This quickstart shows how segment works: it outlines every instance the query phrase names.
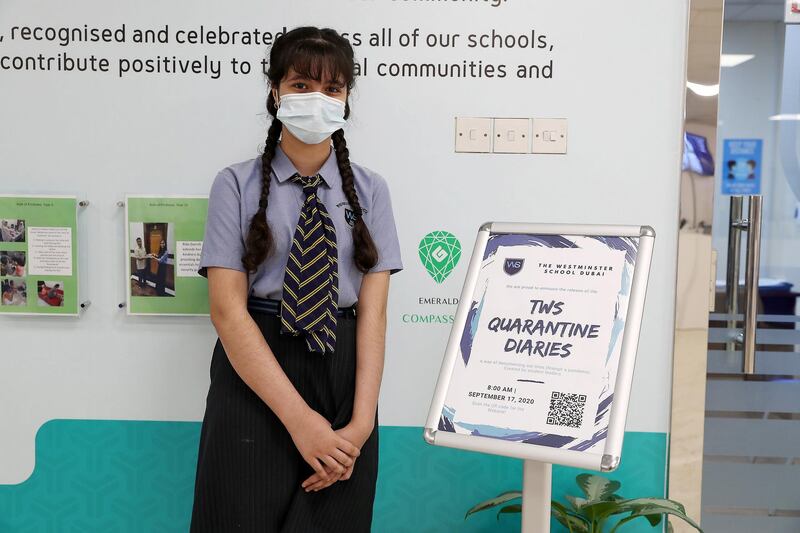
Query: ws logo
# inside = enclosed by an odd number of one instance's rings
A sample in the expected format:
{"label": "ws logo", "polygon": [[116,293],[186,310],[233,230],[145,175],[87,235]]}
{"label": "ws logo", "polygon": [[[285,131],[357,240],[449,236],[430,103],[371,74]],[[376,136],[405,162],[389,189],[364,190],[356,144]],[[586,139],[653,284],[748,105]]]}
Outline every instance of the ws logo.
{"label": "ws logo", "polygon": [[504,264],[503,269],[506,274],[511,275],[516,274],[520,272],[524,264],[525,259],[521,258],[508,258],[504,260]]}

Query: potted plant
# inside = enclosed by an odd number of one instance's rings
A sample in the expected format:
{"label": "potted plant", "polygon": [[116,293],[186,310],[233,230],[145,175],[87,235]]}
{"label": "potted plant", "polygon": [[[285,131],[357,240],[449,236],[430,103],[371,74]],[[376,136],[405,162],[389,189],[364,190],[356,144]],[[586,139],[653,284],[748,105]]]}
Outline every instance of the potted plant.
{"label": "potted plant", "polygon": [[[702,533],[702,529],[685,514],[685,509],[682,504],[668,499],[650,497],[627,499],[617,493],[621,486],[621,482],[592,474],[581,474],[576,477],[576,482],[583,496],[565,495],[568,506],[553,499],[551,510],[553,517],[568,529],[570,533],[616,533],[627,523],[643,517],[653,526],[660,524],[664,515],[673,515],[685,521]],[[477,512],[499,507],[497,514],[498,521],[501,514],[520,513],[522,508],[521,502],[514,502],[522,497],[522,491],[506,491],[493,498],[477,504],[467,511],[465,519]],[[618,522],[609,528],[611,521],[620,517]]]}

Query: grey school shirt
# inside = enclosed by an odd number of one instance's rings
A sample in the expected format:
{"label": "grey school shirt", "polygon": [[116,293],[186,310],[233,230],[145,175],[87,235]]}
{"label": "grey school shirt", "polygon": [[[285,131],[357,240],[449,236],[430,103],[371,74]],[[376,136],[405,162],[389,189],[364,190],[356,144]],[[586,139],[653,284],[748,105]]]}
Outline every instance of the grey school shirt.
{"label": "grey school shirt", "polygon": [[[245,250],[245,241],[251,218],[257,213],[262,184],[261,157],[230,165],[220,171],[214,179],[209,195],[208,213],[198,273],[207,278],[207,267],[224,267],[246,272],[241,260]],[[263,298],[282,299],[285,268],[304,197],[301,186],[288,180],[297,170],[278,144],[272,164],[272,169],[266,217],[273,235],[275,245],[272,253],[260,266],[257,272],[248,276],[249,294]],[[335,226],[338,252],[339,293],[338,306],[343,307],[353,305],[357,300],[363,274],[356,268],[353,259],[352,212],[342,189],[342,181],[335,154],[332,148],[329,156],[319,171],[323,181],[318,188],[317,197],[325,206]],[[378,251],[378,262],[369,272],[388,271],[395,274],[403,268],[389,191],[386,181],[376,172],[351,162],[356,190],[366,224]]]}

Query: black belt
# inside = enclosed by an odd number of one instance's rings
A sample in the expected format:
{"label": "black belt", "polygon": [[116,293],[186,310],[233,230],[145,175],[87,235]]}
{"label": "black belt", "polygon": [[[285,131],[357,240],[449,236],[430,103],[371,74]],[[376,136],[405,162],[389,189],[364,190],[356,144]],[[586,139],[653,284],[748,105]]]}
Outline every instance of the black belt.
{"label": "black belt", "polygon": [[[262,298],[250,295],[247,301],[247,308],[250,310],[276,315],[280,315],[281,304],[280,300]],[[342,317],[355,318],[356,314],[356,306],[351,306],[337,309],[337,317]]]}

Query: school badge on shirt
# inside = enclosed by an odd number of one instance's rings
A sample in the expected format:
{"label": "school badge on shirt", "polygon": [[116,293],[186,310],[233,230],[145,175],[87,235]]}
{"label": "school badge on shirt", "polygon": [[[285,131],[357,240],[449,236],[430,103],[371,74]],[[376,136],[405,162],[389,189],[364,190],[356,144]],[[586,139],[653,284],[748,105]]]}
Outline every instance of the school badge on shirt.
{"label": "school badge on shirt", "polygon": [[[345,220],[350,227],[354,226],[355,222],[358,218],[354,211],[349,207],[349,203],[343,202],[336,205],[340,208],[346,206],[344,212]],[[363,208],[361,210],[364,215],[368,212],[367,209]]]}

